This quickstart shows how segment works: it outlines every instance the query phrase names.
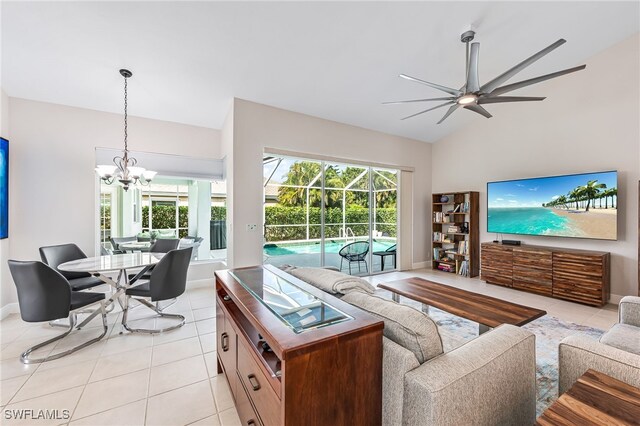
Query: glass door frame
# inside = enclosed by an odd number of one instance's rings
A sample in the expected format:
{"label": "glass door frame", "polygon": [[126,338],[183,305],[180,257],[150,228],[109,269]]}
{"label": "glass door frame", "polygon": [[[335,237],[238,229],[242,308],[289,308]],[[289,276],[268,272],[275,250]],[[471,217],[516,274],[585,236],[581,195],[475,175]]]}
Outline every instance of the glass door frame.
{"label": "glass door frame", "polygon": [[[336,164],[363,169],[368,173],[368,189],[367,193],[368,207],[368,231],[367,240],[370,248],[367,254],[368,274],[370,276],[389,272],[398,271],[397,266],[401,248],[399,243],[400,237],[400,189],[400,178],[401,170],[391,167],[353,163],[341,160],[332,161],[320,160],[310,157],[294,155],[284,155],[264,153],[264,156],[280,157],[278,163],[264,183],[263,188],[267,186],[283,159],[292,159],[313,162],[320,165],[320,188],[321,192],[320,213],[320,267],[327,266],[326,259],[326,213],[327,209],[326,202],[327,189],[326,185],[327,167],[331,165]],[[396,213],[395,223],[396,229],[396,260],[394,269],[374,271],[373,265],[374,223],[376,219],[374,208],[376,193],[374,185],[374,174],[377,169],[393,171],[397,174],[395,207]],[[266,195],[263,191],[263,216],[264,228],[263,245],[266,241]],[[307,216],[307,227],[309,219]],[[381,262],[385,261],[383,256]],[[346,205],[342,207],[346,210]],[[343,228],[345,223],[343,218]]]}

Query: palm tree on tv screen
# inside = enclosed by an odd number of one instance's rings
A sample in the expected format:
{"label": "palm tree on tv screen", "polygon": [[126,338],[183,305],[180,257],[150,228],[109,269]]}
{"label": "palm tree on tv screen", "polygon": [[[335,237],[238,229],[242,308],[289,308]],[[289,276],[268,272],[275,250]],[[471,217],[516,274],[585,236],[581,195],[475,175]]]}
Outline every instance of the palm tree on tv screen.
{"label": "palm tree on tv screen", "polygon": [[585,197],[587,201],[585,211],[588,212],[591,204],[591,200],[597,198],[598,194],[599,194],[601,189],[606,189],[606,184],[600,183],[596,180],[588,181],[586,185],[579,187],[581,194]]}
{"label": "palm tree on tv screen", "polygon": [[605,208],[608,208],[608,198],[611,197],[611,206],[612,208],[616,208],[615,204],[614,197],[617,198],[617,188],[610,188],[604,192],[605,196]]}
{"label": "palm tree on tv screen", "polygon": [[570,202],[575,202],[577,211],[579,208],[579,201],[582,195],[579,187],[574,189],[567,194]]}
{"label": "palm tree on tv screen", "polygon": [[558,205],[560,204],[566,209],[568,208],[566,204],[567,203],[567,199],[566,196],[562,195],[563,196],[559,196],[555,201],[556,204],[554,205]]}

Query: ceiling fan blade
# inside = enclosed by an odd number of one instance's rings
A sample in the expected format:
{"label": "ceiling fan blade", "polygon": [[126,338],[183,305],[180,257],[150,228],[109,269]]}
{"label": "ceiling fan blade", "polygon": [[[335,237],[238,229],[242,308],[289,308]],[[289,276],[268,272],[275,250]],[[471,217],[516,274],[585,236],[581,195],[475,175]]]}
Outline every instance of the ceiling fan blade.
{"label": "ceiling fan blade", "polygon": [[541,101],[547,98],[545,97],[527,97],[505,96],[500,97],[480,97],[476,103],[480,104],[503,103],[508,102],[535,101]]}
{"label": "ceiling fan blade", "polygon": [[583,65],[571,68],[541,76],[539,77],[533,78],[497,88],[490,92],[491,95],[497,95],[518,89],[557,77],[574,72],[585,69],[587,65]]}
{"label": "ceiling fan blade", "polygon": [[479,43],[472,43],[470,53],[469,66],[467,74],[467,79],[466,88],[467,92],[476,92],[480,90],[478,71],[479,53]]}
{"label": "ceiling fan blade", "polygon": [[456,103],[453,101],[451,101],[422,111],[412,115],[402,118],[402,120],[405,120],[430,111],[449,105]]}
{"label": "ceiling fan blade", "polygon": [[482,86],[480,89],[482,92],[489,93],[516,74],[536,61],[557,48],[567,41],[563,39],[559,40],[528,58]]}
{"label": "ceiling fan blade", "polygon": [[455,96],[459,96],[463,94],[463,92],[459,90],[443,86],[412,77],[404,74],[398,75],[402,78],[424,84],[428,86],[445,92]]}
{"label": "ceiling fan blade", "polygon": [[425,102],[429,101],[450,100],[454,100],[457,98],[453,97],[443,97],[441,98],[437,98],[421,99],[411,100],[395,101],[383,102],[382,104],[388,105],[389,104],[401,104],[408,103]]}
{"label": "ceiling fan blade", "polygon": [[456,103],[457,104],[452,105],[442,118],[436,123],[439,124],[440,124],[454,112],[460,105]]}
{"label": "ceiling fan blade", "polygon": [[487,118],[491,118],[492,116],[486,109],[479,105],[471,104],[469,105],[464,106],[464,108],[470,110],[479,114],[482,115]]}

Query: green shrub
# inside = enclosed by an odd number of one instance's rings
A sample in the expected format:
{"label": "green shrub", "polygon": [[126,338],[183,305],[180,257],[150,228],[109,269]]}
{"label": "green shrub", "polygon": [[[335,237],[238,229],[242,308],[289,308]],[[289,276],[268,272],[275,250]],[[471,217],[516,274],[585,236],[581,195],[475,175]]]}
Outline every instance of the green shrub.
{"label": "green shrub", "polygon": [[[307,238],[307,210],[303,207],[287,207],[279,205],[265,206],[266,241],[302,240]],[[350,227],[356,236],[369,235],[369,209],[358,206],[353,206],[346,209],[346,227]],[[393,237],[397,236],[396,222],[397,212],[395,208],[377,208],[376,213],[376,229]],[[173,229],[175,225],[175,206],[154,205],[153,210],[153,229]],[[337,238],[342,228],[343,214],[341,207],[326,208],[325,225],[325,238]],[[321,207],[310,207],[309,212],[309,238],[318,240],[321,236]],[[226,220],[226,206],[211,206],[211,220]],[[188,206],[179,206],[179,224],[182,229],[188,227]],[[149,223],[148,206],[143,206],[142,218],[143,222],[143,228],[148,229]],[[180,230],[180,237],[187,235],[185,230]],[[268,226],[270,225],[289,225],[287,226]],[[385,225],[379,223],[389,223],[392,225]]]}
{"label": "green shrub", "polygon": [[[307,239],[307,210],[303,207],[286,207],[278,205],[265,207],[266,241],[278,241]],[[369,212],[367,208],[354,206],[346,209],[345,215],[346,227],[350,227],[356,236],[369,235]],[[342,227],[343,217],[343,212],[341,208],[327,208],[325,214],[325,238],[337,238]],[[378,231],[385,232],[392,237],[396,237],[396,208],[381,208],[376,210],[376,222],[390,223],[393,225],[375,225]],[[321,211],[320,207],[310,207],[309,212],[309,238],[315,239],[320,238]],[[271,225],[303,225],[301,226],[269,226]]]}
{"label": "green shrub", "polygon": [[212,206],[211,209],[211,220],[226,220],[226,207],[222,206]]}

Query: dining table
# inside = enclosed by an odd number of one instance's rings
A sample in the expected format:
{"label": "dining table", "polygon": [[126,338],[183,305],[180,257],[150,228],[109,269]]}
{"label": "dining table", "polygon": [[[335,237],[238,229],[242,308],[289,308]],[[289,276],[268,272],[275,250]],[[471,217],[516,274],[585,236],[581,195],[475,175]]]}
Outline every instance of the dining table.
{"label": "dining table", "polygon": [[136,242],[122,243],[118,245],[118,248],[127,252],[135,252],[139,251],[144,252],[149,252],[152,244],[151,242],[146,242]]}
{"label": "dining table", "polygon": [[[151,268],[161,260],[165,253],[145,252],[133,252],[135,253],[115,254],[85,258],[66,262],[58,266],[58,269],[65,272],[81,272],[88,273],[100,279],[113,288],[113,292],[105,304],[105,308],[111,305],[116,301],[119,301],[120,296]],[[101,311],[97,310],[76,327],[80,329],[90,322]],[[127,270],[139,270],[134,276],[130,277]],[[117,278],[111,278],[117,272]]]}

